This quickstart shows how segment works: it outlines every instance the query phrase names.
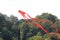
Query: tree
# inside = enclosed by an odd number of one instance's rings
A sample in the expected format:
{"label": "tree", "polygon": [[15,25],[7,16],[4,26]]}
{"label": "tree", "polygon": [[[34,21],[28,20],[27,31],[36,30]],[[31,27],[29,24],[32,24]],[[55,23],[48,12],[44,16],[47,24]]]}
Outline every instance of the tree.
{"label": "tree", "polygon": [[12,15],[9,17],[9,21],[13,23],[14,24],[16,24],[18,22],[18,18]]}
{"label": "tree", "polygon": [[2,31],[3,27],[4,22],[5,24],[5,19],[4,15],[0,13],[0,31]]}
{"label": "tree", "polygon": [[[60,19],[57,18],[56,16],[52,15],[52,14],[44,13],[42,15],[38,15],[35,17],[39,19],[42,19],[42,20],[48,20],[48,22],[44,22],[44,23],[40,21],[40,22],[38,22],[39,20],[34,21],[34,22],[37,22],[43,26],[44,29],[48,30],[50,35],[51,34],[49,37],[41,28],[39,28],[36,25],[32,25],[32,24],[35,24],[33,22],[32,19],[27,19],[32,23],[30,23],[27,21],[24,20],[24,19],[20,19],[19,21],[18,18],[12,15],[9,17],[5,15],[0,13],[0,40],[57,40],[57,38],[55,37],[57,35],[58,37],[60,34],[52,33],[55,32],[55,30],[50,22],[50,20],[52,23],[56,23],[57,26],[59,30],[59,33],[60,33]],[[56,35],[55,34],[56,34]],[[55,38],[54,38],[55,37]]]}
{"label": "tree", "polygon": [[47,13],[41,13],[43,14],[39,16],[38,14],[36,17],[37,18],[46,19],[51,21],[54,22],[59,19],[55,16],[51,14]]}
{"label": "tree", "polygon": [[10,32],[6,30],[4,31],[3,29],[2,34],[2,38],[5,40],[11,40],[12,36]]}
{"label": "tree", "polygon": [[2,40],[4,39],[0,37],[0,40]]}
{"label": "tree", "polygon": [[56,24],[59,32],[60,34],[60,19],[59,19],[55,22]]}
{"label": "tree", "polygon": [[41,37],[43,36],[34,36],[27,39],[28,40],[43,40],[45,39]]}
{"label": "tree", "polygon": [[51,38],[47,35],[46,34],[43,36],[44,40],[51,40]]}
{"label": "tree", "polygon": [[21,40],[26,40],[27,34],[29,31],[29,25],[25,22],[23,22],[20,26],[20,36]]}

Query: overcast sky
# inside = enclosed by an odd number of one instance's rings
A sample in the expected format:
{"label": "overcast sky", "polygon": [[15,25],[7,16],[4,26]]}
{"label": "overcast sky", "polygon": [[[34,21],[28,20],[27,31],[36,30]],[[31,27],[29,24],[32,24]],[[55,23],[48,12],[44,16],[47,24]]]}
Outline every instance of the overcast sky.
{"label": "overcast sky", "polygon": [[18,12],[19,9],[25,11],[26,12],[33,17],[37,16],[35,15],[40,15],[44,12],[47,12],[57,16],[59,19],[60,15],[60,0],[0,0],[0,12],[9,16],[12,15],[17,16],[20,20],[22,18],[20,14]]}

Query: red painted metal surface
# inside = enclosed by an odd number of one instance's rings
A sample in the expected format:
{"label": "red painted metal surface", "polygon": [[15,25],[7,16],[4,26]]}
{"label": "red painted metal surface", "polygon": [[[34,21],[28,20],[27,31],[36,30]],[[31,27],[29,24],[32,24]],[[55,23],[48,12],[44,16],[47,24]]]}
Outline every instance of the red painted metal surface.
{"label": "red painted metal surface", "polygon": [[[45,33],[49,35],[49,31],[43,28],[43,26],[34,20],[37,20],[41,22],[45,22],[43,23],[47,22],[50,22],[52,25],[56,30],[55,34],[56,33],[58,33],[58,29],[55,23],[52,23],[52,22],[48,20],[44,20],[35,18],[33,18],[25,12],[24,12],[20,10],[18,12],[22,15],[25,20],[31,22],[27,19],[30,19],[34,21],[34,23],[38,28],[42,29]],[[26,15],[27,15],[27,16],[26,17]]]}
{"label": "red painted metal surface", "polygon": [[[23,16],[24,19],[29,19],[29,18],[32,19],[33,21],[38,20],[37,18],[33,18],[29,15],[27,13],[20,10],[18,11]],[[44,32],[48,34],[49,32],[43,28],[43,26],[37,22],[34,22],[34,24],[36,24],[36,25],[38,28],[41,28]],[[55,28],[56,28],[56,33],[58,33],[58,28],[55,26],[55,24],[54,24],[50,21],[50,23],[52,23]],[[41,22],[49,22],[48,20],[42,20],[42,19],[39,19]],[[27,15],[27,16],[26,15]],[[28,16],[28,17],[27,16]],[[27,20],[26,20],[27,21]]]}

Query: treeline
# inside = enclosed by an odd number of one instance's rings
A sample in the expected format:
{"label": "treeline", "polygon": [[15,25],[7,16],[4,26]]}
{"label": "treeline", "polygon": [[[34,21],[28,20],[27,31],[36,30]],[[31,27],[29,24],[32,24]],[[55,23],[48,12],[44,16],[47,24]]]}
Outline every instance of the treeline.
{"label": "treeline", "polygon": [[[47,35],[43,30],[34,25],[33,26],[33,22],[29,23],[27,22],[23,19],[18,20],[18,18],[12,15],[9,17],[8,16],[1,13],[0,14],[0,40],[60,40],[56,38],[54,32],[56,31],[55,28],[53,28],[52,24],[49,22],[50,20],[53,24],[54,23],[57,25],[59,34],[58,35],[60,34],[60,19],[59,19],[55,16],[51,14],[47,13],[42,13],[42,15],[38,15],[34,18],[36,18],[44,20],[49,20],[48,22],[42,23],[44,22],[39,21],[41,22],[36,21],[41,24],[44,28],[45,29],[49,31],[49,33],[52,33],[51,36]],[[33,21],[31,19],[28,20]]]}

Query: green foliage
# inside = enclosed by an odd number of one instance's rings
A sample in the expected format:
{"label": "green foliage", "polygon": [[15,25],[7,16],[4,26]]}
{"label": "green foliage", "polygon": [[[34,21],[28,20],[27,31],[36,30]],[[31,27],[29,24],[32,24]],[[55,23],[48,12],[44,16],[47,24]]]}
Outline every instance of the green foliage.
{"label": "green foliage", "polygon": [[50,32],[55,32],[55,28],[52,26],[53,25],[48,22],[45,23],[41,23],[41,24],[44,28]]}
{"label": "green foliage", "polygon": [[57,19],[58,21],[57,17],[51,14],[47,13],[41,13],[43,14],[39,16],[38,14],[36,17],[36,18],[40,18],[49,20],[53,22],[56,22]]}
{"label": "green foliage", "polygon": [[[0,40],[51,40],[51,38],[48,35],[45,35],[46,33],[43,30],[37,27],[38,27],[33,25],[33,26],[32,25],[28,24],[29,23],[24,20],[24,19],[20,19],[19,21],[18,18],[12,15],[9,17],[0,13]],[[46,19],[49,20],[53,22],[56,23],[57,26],[59,30],[60,33],[60,19],[57,19],[57,17],[51,14],[48,14],[48,13],[44,13],[41,15],[37,15],[36,18],[39,18],[40,19],[41,18],[41,19]],[[52,24],[50,22],[42,23],[42,22],[39,22],[44,27],[44,29],[48,30],[49,32],[55,32],[55,29],[52,27]],[[30,21],[33,21],[30,19]],[[52,36],[52,37],[54,37]],[[32,22],[31,22],[32,23]]]}
{"label": "green foliage", "polygon": [[37,36],[42,36],[41,32],[39,32],[38,31]]}
{"label": "green foliage", "polygon": [[0,40],[2,40],[4,39],[0,37]]}
{"label": "green foliage", "polygon": [[39,36],[33,36],[27,39],[28,40],[51,40],[49,36],[45,35],[43,36],[45,37]]}
{"label": "green foliage", "polygon": [[45,40],[51,40],[49,36],[45,34],[43,37]]}
{"label": "green foliage", "polygon": [[60,33],[60,20],[57,20],[56,23],[59,33]]}
{"label": "green foliage", "polygon": [[43,40],[45,39],[41,37],[43,36],[34,36],[27,39],[28,40]]}

